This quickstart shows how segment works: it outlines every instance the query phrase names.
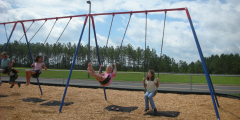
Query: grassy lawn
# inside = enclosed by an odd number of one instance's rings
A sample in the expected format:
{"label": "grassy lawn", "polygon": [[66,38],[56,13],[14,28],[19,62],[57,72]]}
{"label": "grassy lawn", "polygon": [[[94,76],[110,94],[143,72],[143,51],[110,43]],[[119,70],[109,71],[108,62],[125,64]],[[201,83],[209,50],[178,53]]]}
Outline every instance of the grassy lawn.
{"label": "grassy lawn", "polygon": [[[191,80],[191,76],[189,75],[183,75],[165,74],[160,74],[160,82],[185,83],[190,83]],[[240,77],[234,77],[216,76],[211,76],[211,77],[213,84],[225,84],[240,85]],[[138,74],[142,72],[138,72],[134,73],[117,73],[117,75],[114,79],[114,80],[123,81],[140,81],[141,83],[143,76],[143,74]],[[52,71],[49,69],[48,71],[44,71],[43,69],[41,76],[39,77],[48,78],[63,78],[64,76],[65,81],[68,77],[69,73],[69,71]],[[90,76],[90,78],[87,78],[87,72],[83,72],[82,70],[73,70],[71,77],[71,79],[95,79],[94,77]],[[192,83],[200,83],[207,84],[207,81],[205,76],[196,75],[192,75]],[[19,70],[18,76],[25,76],[25,72],[24,68],[22,68],[17,70]],[[2,76],[6,76],[7,75],[1,74]],[[53,69],[56,70],[61,70],[59,69]],[[154,75],[157,76],[157,75],[158,74]],[[28,69],[30,68],[25,68]]]}
{"label": "grassy lawn", "polygon": [[239,94],[235,94],[229,93],[232,95],[239,96],[240,98],[240,92]]}
{"label": "grassy lawn", "polygon": [[240,97],[240,94],[233,94],[235,95]]}

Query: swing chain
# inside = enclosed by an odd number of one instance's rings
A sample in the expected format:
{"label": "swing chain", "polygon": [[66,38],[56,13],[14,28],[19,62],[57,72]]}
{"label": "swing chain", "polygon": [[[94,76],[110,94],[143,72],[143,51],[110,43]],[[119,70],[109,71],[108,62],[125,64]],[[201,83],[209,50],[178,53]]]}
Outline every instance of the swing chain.
{"label": "swing chain", "polygon": [[132,13],[131,11],[130,15],[127,25],[125,31],[121,44],[118,51],[117,55],[115,59],[115,63],[117,63],[117,59],[119,56],[120,52],[122,48],[122,46],[126,33],[131,19]]}
{"label": "swing chain", "polygon": [[8,37],[6,29],[5,24],[4,25],[5,30],[7,41],[8,39]]}
{"label": "swing chain", "polygon": [[[31,27],[35,21],[33,21],[26,31],[26,34],[27,32]],[[20,42],[24,35],[24,33],[21,38],[20,38],[18,42]]]}
{"label": "swing chain", "polygon": [[109,32],[106,45],[105,47],[105,51],[103,57],[103,62],[102,60],[103,64],[105,60],[105,56],[108,43],[111,31],[113,21],[114,15],[115,14],[113,14],[111,23]]}
{"label": "swing chain", "polygon": [[144,14],[146,14],[145,25],[145,53],[144,66],[144,76],[145,78],[146,65],[146,48],[147,34],[147,12]]}
{"label": "swing chain", "polygon": [[162,40],[161,49],[160,58],[158,68],[158,78],[159,76],[160,66],[162,57],[162,53],[163,43],[165,30],[165,26],[166,16],[167,11],[165,11],[164,23],[163,30]]}
{"label": "swing chain", "polygon": [[[53,43],[53,47],[50,53],[52,53],[52,52],[54,48],[57,44],[65,30],[69,24],[72,18],[71,16],[67,24],[61,34],[58,38],[58,39],[54,45]],[[56,21],[57,21],[57,20],[56,19]]]}

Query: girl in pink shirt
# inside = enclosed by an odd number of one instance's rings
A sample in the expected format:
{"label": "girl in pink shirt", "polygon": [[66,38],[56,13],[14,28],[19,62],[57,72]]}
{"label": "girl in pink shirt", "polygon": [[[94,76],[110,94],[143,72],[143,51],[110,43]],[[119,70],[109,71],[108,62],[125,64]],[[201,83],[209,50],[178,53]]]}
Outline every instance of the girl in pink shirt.
{"label": "girl in pink shirt", "polygon": [[110,85],[113,79],[116,75],[117,72],[116,63],[114,63],[114,71],[111,65],[108,65],[106,69],[106,73],[101,73],[101,71],[102,65],[101,65],[98,73],[95,73],[95,72],[92,67],[91,64],[91,62],[88,63],[88,67],[87,69],[89,74],[90,74],[98,80],[101,85],[102,86],[106,86]]}
{"label": "girl in pink shirt", "polygon": [[45,65],[46,64],[42,62],[43,57],[41,56],[37,56],[34,60],[35,63],[34,63],[30,66],[34,69],[32,70],[26,70],[26,85],[27,87],[30,83],[31,76],[35,78],[39,77],[39,76],[41,73],[43,67],[46,71],[47,69]]}

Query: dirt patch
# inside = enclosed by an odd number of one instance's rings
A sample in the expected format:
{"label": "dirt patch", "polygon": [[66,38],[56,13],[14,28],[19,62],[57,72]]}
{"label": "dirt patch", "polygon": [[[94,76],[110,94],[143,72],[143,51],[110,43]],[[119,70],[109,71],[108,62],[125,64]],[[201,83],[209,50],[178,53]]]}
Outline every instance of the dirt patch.
{"label": "dirt patch", "polygon": [[[214,109],[210,95],[190,95],[168,94],[159,93],[154,97],[154,101],[157,109],[161,114],[160,116],[143,115],[147,112],[144,112],[144,93],[137,91],[126,91],[112,90],[106,89],[107,96],[108,100],[106,102],[104,99],[103,89],[78,88],[74,87],[69,87],[66,94],[64,102],[72,102],[74,103],[68,106],[63,106],[61,114],[59,112],[59,106],[45,106],[39,105],[46,102],[55,101],[61,101],[62,99],[65,87],[46,86],[42,85],[43,96],[39,90],[38,85],[20,86],[22,87],[9,88],[9,84],[3,83],[0,87],[0,95],[8,95],[8,97],[0,97],[0,112],[1,110],[0,118],[1,120],[6,119],[38,119],[42,120],[47,119],[52,119],[56,120],[61,119],[89,119],[108,120],[143,119],[181,119],[216,119],[216,117]],[[219,109],[220,119],[227,119],[236,120],[240,119],[240,100],[222,97],[217,97],[221,108]],[[112,105],[126,107],[130,107],[134,106],[139,107],[130,113],[126,112],[107,111],[103,108]],[[39,98],[48,100],[40,103],[24,102],[20,100],[25,98]],[[165,115],[164,111],[172,111],[181,113],[176,117],[169,117]]]}
{"label": "dirt patch", "polygon": [[18,93],[14,93],[10,94],[10,96],[20,96],[22,94]]}
{"label": "dirt patch", "polygon": [[49,113],[50,114],[54,113],[54,111],[50,111],[42,110],[32,110],[32,113],[36,113],[47,114]]}

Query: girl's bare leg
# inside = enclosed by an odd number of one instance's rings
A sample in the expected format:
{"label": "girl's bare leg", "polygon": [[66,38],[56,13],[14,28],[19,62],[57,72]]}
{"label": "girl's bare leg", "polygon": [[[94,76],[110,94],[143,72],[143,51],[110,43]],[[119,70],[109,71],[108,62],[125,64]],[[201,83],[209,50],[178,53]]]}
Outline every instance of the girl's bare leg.
{"label": "girl's bare leg", "polygon": [[29,70],[27,71],[26,72],[26,86],[28,86],[30,84],[31,74],[30,70]]}
{"label": "girl's bare leg", "polygon": [[28,78],[28,70],[25,71],[26,79],[26,85],[29,85],[27,84]]}
{"label": "girl's bare leg", "polygon": [[35,74],[35,72],[30,70],[26,70],[26,85],[27,87],[30,83],[31,75]]}
{"label": "girl's bare leg", "polygon": [[102,81],[106,78],[101,75],[97,73],[96,74],[91,65],[91,62],[88,63],[88,68],[87,69],[89,74],[90,74],[94,77],[99,81]]}
{"label": "girl's bare leg", "polygon": [[88,68],[89,68],[91,72],[92,70],[92,73],[96,73],[95,72],[92,67],[91,64],[91,62],[88,63]]}
{"label": "girl's bare leg", "polygon": [[94,73],[89,69],[91,68],[87,68],[89,74],[90,74],[94,77],[99,81],[103,81],[105,79],[107,79],[99,74],[95,73]]}

